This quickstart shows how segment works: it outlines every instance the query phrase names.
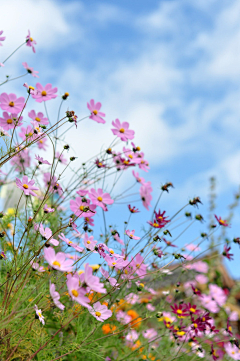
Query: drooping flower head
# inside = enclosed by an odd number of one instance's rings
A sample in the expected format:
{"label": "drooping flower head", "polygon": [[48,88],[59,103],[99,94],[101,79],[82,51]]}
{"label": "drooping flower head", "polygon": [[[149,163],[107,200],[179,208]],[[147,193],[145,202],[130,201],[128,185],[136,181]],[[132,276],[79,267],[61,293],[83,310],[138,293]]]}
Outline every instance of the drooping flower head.
{"label": "drooping flower head", "polygon": [[230,260],[233,260],[233,254],[230,254],[229,252],[231,248],[232,247],[228,247],[227,245],[224,245],[224,250],[222,254],[224,256]]}
{"label": "drooping flower head", "polygon": [[131,207],[130,203],[128,206],[129,211],[132,213],[139,213],[140,212],[138,208],[134,207],[136,206]]}
{"label": "drooping flower head", "polygon": [[38,43],[32,38],[29,29],[28,31],[28,35],[26,37],[26,45],[30,47],[32,47],[32,49],[34,53],[36,52],[35,49],[34,45]]}
{"label": "drooping flower head", "polygon": [[32,75],[34,77],[40,77],[37,75],[39,72],[34,70],[33,68],[29,67],[27,63],[25,62],[22,63],[22,64],[25,69],[26,69],[28,73]]}
{"label": "drooping flower head", "polygon": [[226,220],[224,220],[220,217],[218,217],[215,215],[216,220],[218,221],[219,225],[227,227],[228,225],[229,227],[229,225]]}
{"label": "drooping flower head", "polygon": [[122,141],[126,141],[129,139],[133,139],[134,137],[135,132],[134,131],[129,129],[129,124],[130,123],[126,122],[121,123],[118,118],[116,120],[112,122],[112,125],[117,129],[111,129],[114,135],[118,136]]}
{"label": "drooping flower head", "polygon": [[89,118],[99,123],[105,124],[103,123],[107,122],[102,118],[106,116],[105,115],[104,113],[100,112],[101,106],[102,106],[100,102],[95,102],[92,98],[88,104],[87,102],[87,106],[91,113],[90,117]]}
{"label": "drooping flower head", "polygon": [[42,157],[35,155],[35,159],[38,161],[39,165],[44,164],[50,165],[50,163],[48,161],[43,159]]}
{"label": "drooping flower head", "polygon": [[43,325],[45,324],[44,317],[42,314],[42,312],[40,308],[39,310],[36,304],[34,307],[36,312],[36,316]]}
{"label": "drooping flower head", "polygon": [[131,230],[126,230],[126,234],[128,235],[130,239],[138,240],[141,238],[134,235],[135,234],[135,230],[129,231]]}
{"label": "drooping flower head", "polygon": [[59,301],[60,297],[59,293],[57,292],[55,288],[55,284],[54,284],[50,282],[50,294],[52,298],[54,303],[60,310],[64,310],[65,306]]}

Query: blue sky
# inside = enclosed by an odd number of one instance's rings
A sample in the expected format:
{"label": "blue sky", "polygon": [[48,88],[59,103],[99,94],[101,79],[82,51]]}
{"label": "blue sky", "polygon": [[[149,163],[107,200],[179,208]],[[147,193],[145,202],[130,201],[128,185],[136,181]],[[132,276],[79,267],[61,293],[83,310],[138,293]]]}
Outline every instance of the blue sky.
{"label": "blue sky", "polygon": [[[151,172],[142,175],[153,183],[156,199],[158,187],[170,180],[176,187],[169,195],[165,195],[160,206],[171,215],[194,196],[200,196],[204,204],[199,210],[205,217],[208,205],[209,177],[216,176],[218,197],[216,213],[224,218],[228,213],[227,207],[239,187],[240,175],[239,118],[240,42],[240,25],[239,20],[240,4],[238,0],[219,1],[215,0],[147,1],[84,1],[24,0],[24,4],[17,0],[1,0],[0,24],[7,39],[0,51],[2,60],[24,40],[29,28],[37,43],[35,55],[26,46],[12,58],[0,72],[14,76],[23,73],[22,62],[26,61],[39,72],[41,84],[50,82],[59,89],[59,94],[69,91],[70,97],[66,106],[74,109],[79,116],[87,115],[86,102],[92,98],[101,101],[108,123],[104,126],[86,121],[68,140],[79,157],[79,162],[98,152],[103,143],[106,147],[112,140],[110,129],[111,121],[116,118],[127,121],[136,132],[136,143],[140,145],[151,165]],[[234,246],[235,261],[227,264],[234,276],[239,277],[240,270],[238,266],[239,250]],[[238,207],[230,232],[230,236],[240,236],[239,223],[240,219]],[[22,94],[22,79],[6,86],[4,91],[15,91]],[[185,244],[206,226],[196,225],[191,234],[180,240],[180,244]],[[59,98],[49,103],[50,117],[55,116],[59,103]],[[148,213],[143,210],[139,219],[141,224],[148,217]],[[129,187],[129,181],[127,177],[121,181],[120,187]],[[43,110],[41,103],[35,109]],[[29,76],[27,82],[33,81]]]}

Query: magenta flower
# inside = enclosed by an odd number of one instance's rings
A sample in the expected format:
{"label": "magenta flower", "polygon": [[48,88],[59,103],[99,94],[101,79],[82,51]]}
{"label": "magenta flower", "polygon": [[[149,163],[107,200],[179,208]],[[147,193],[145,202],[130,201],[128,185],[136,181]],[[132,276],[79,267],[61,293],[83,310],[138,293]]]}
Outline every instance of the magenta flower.
{"label": "magenta flower", "polygon": [[37,190],[39,189],[36,187],[34,187],[35,181],[33,179],[29,181],[27,176],[23,176],[22,182],[19,178],[16,178],[16,183],[17,187],[23,191],[26,196],[32,195],[33,196],[37,196],[37,194],[32,191]]}
{"label": "magenta flower", "polygon": [[106,205],[108,204],[109,205],[113,204],[114,202],[111,198],[110,194],[108,193],[103,193],[103,191],[100,187],[97,191],[93,188],[91,188],[91,190],[89,192],[89,196],[93,204],[100,206],[105,212],[107,209]]}
{"label": "magenta flower", "polygon": [[3,129],[7,131],[14,128],[16,125],[16,121],[18,120],[17,127],[23,124],[21,122],[23,118],[22,115],[19,119],[18,118],[17,114],[8,114],[7,112],[3,112],[3,118],[0,117],[0,124],[3,128]]}
{"label": "magenta flower", "polygon": [[28,35],[26,37],[26,45],[30,47],[32,47],[32,49],[34,53],[36,52],[35,49],[34,45],[37,44],[35,40],[31,37],[30,31],[28,29]]}
{"label": "magenta flower", "polygon": [[231,248],[232,247],[227,247],[227,245],[224,245],[224,252],[223,250],[222,255],[229,259],[229,260],[233,260],[233,254],[230,254],[229,252]]}
{"label": "magenta flower", "polygon": [[39,321],[44,325],[45,324],[44,317],[42,314],[42,312],[40,308],[39,310],[36,304],[34,307],[35,309],[37,318],[39,318]]}
{"label": "magenta flower", "polygon": [[128,238],[138,240],[141,238],[134,235],[135,231],[136,230],[129,231],[131,230],[126,230],[126,232],[125,233],[130,237]]}
{"label": "magenta flower", "polygon": [[48,161],[43,159],[42,157],[35,155],[35,159],[38,161],[39,165],[44,164],[50,165],[50,163]]}
{"label": "magenta flower", "polygon": [[97,243],[98,242],[94,240],[94,236],[90,236],[89,238],[88,233],[85,233],[84,236],[84,241],[83,239],[84,246],[88,249],[86,250],[94,251],[94,253],[98,253],[95,251],[95,247]]}
{"label": "magenta flower", "polygon": [[112,316],[112,311],[108,309],[106,305],[101,305],[101,304],[99,301],[94,304],[92,309],[88,311],[97,319],[97,320],[102,322]]}
{"label": "magenta flower", "polygon": [[50,266],[57,270],[64,272],[71,272],[72,270],[73,260],[66,260],[66,255],[62,252],[55,253],[54,249],[51,247],[47,247],[49,248],[44,248],[44,256],[45,260],[49,263]]}
{"label": "magenta flower", "polygon": [[26,69],[28,73],[32,75],[34,77],[40,77],[36,74],[40,72],[34,70],[33,68],[29,67],[27,63],[25,62],[22,63],[22,64],[25,69]]}
{"label": "magenta flower", "polygon": [[32,120],[37,122],[42,125],[48,125],[49,121],[48,122],[48,118],[45,118],[43,113],[41,112],[36,113],[35,110],[31,110],[28,114],[28,115]]}
{"label": "magenta flower", "polygon": [[89,265],[88,262],[85,266],[85,271],[80,276],[80,280],[81,282],[86,284],[89,288],[88,292],[89,291],[92,290],[101,293],[105,293],[107,292],[105,288],[103,283],[100,283],[100,281],[98,277],[92,275],[93,271]]}
{"label": "magenta flower", "polygon": [[138,253],[132,261],[131,264],[135,269],[135,273],[139,276],[145,276],[147,272],[147,267],[144,263],[144,258]]}
{"label": "magenta flower", "polygon": [[2,37],[1,35],[3,34],[3,29],[1,32],[0,30],[0,46],[4,45],[1,43],[2,42],[6,39],[6,37]]}
{"label": "magenta flower", "polygon": [[24,97],[17,98],[17,96],[16,95],[12,93],[8,94],[6,93],[2,93],[0,96],[0,105],[1,109],[5,110],[11,113],[12,114],[17,114],[22,111],[25,101]]}
{"label": "magenta flower", "polygon": [[164,211],[161,213],[160,209],[159,212],[154,211],[155,214],[155,218],[153,222],[149,221],[148,222],[152,227],[157,228],[161,228],[165,227],[166,224],[170,222],[170,220],[167,220],[167,217],[163,215],[167,212],[165,211]]}
{"label": "magenta flower", "polygon": [[30,263],[32,267],[34,270],[43,273],[41,272],[45,272],[45,271],[44,267],[39,265],[39,263],[35,262],[32,261],[34,260],[30,261]]}
{"label": "magenta flower", "polygon": [[55,87],[56,88],[52,88],[52,86],[49,82],[44,88],[39,82],[38,84],[37,82],[36,87],[38,91],[37,94],[31,96],[38,102],[41,103],[41,102],[53,99],[57,97],[57,94],[54,93],[56,93],[58,89]]}
{"label": "magenta flower", "polygon": [[131,207],[130,203],[128,206],[129,211],[132,213],[139,213],[140,212],[139,209],[138,210],[135,206]]}
{"label": "magenta flower", "polygon": [[46,203],[43,208],[45,214],[46,213],[51,213],[55,211],[55,209],[53,208],[48,207],[48,206]]}
{"label": "magenta flower", "polygon": [[78,197],[74,200],[70,200],[70,208],[74,214],[78,217],[91,217],[95,215],[96,214],[95,209],[96,209],[96,205],[92,204],[91,205],[89,200],[86,201],[88,202],[83,202],[81,197]]}
{"label": "magenta flower", "polygon": [[59,301],[60,297],[59,293],[55,290],[55,284],[52,284],[50,281],[50,294],[52,298],[54,303],[60,310],[64,310],[65,306]]}
{"label": "magenta flower", "polygon": [[215,215],[216,220],[218,221],[219,225],[227,227],[227,226],[231,227],[230,226],[227,222],[228,221],[224,220],[220,217],[218,217]]}
{"label": "magenta flower", "polygon": [[101,107],[102,106],[100,102],[95,103],[95,102],[92,98],[88,104],[87,102],[87,106],[91,113],[91,116],[89,118],[99,123],[105,124],[103,123],[107,122],[101,117],[105,117],[105,114],[99,111]]}
{"label": "magenta flower", "polygon": [[117,120],[116,118],[115,123],[113,120],[112,125],[117,129],[111,129],[114,135],[117,135],[122,141],[126,141],[129,139],[133,139],[134,137],[135,132],[133,130],[129,130],[129,124],[130,123],[126,122],[121,123],[118,118]]}
{"label": "magenta flower", "polygon": [[90,302],[89,298],[85,296],[86,292],[87,291],[83,288],[79,286],[79,276],[76,274],[73,275],[69,274],[67,276],[67,285],[68,291],[72,300],[77,302],[83,306],[88,308],[89,310],[91,307],[88,303]]}
{"label": "magenta flower", "polygon": [[71,241],[67,238],[65,236],[62,232],[58,237],[63,241],[70,247],[74,248],[77,251],[81,253],[85,250],[84,249]]}

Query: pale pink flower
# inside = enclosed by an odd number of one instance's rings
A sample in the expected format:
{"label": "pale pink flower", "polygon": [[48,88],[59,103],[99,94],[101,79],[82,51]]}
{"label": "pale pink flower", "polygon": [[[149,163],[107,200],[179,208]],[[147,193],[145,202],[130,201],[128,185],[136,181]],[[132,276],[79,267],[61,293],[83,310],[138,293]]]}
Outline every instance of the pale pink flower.
{"label": "pale pink flower", "polygon": [[92,217],[96,214],[95,209],[96,209],[96,205],[92,204],[91,205],[89,200],[86,201],[88,202],[83,202],[81,197],[78,197],[74,200],[70,200],[70,208],[75,215],[80,218],[83,217]]}
{"label": "pale pink flower", "polygon": [[31,159],[29,154],[29,150],[30,149],[26,148],[24,149],[23,149],[11,159],[10,164],[16,167],[16,171],[20,172],[24,172],[25,169],[30,166],[30,163]]}
{"label": "pale pink flower", "polygon": [[39,149],[43,149],[45,151],[47,148],[47,143],[46,145],[47,141],[47,138],[45,137],[40,137],[42,138],[38,141],[37,142],[38,147]]}
{"label": "pale pink flower", "polygon": [[139,336],[137,332],[135,330],[131,330],[126,336],[126,340],[128,341],[132,341],[133,342],[137,340]]}
{"label": "pale pink flower", "polygon": [[38,229],[40,233],[44,239],[49,241],[49,243],[53,244],[51,245],[57,246],[59,245],[59,241],[55,240],[57,239],[50,238],[52,237],[52,233],[51,229],[47,227],[46,226],[45,230],[43,226],[41,222]]}
{"label": "pale pink flower", "polygon": [[27,63],[25,62],[22,63],[22,64],[25,69],[26,69],[28,73],[32,75],[34,77],[40,77],[37,75],[39,72],[34,70],[33,68],[29,67]]}
{"label": "pale pink flower", "polygon": [[85,250],[84,249],[71,241],[67,238],[65,236],[62,232],[58,237],[65,242],[68,246],[73,248],[77,251],[81,253]]}
{"label": "pale pink flower", "polygon": [[186,245],[185,244],[185,248],[191,251],[200,251],[200,247],[197,246],[191,243]]}
{"label": "pale pink flower", "polygon": [[103,123],[107,122],[102,118],[105,117],[105,114],[99,111],[101,107],[102,106],[100,102],[95,103],[95,102],[92,98],[88,104],[87,102],[87,106],[91,113],[91,116],[89,118],[99,123],[105,124]]}
{"label": "pale pink flower", "polygon": [[6,111],[11,113],[12,114],[17,114],[22,111],[25,101],[24,97],[19,97],[18,99],[16,95],[12,93],[8,94],[6,93],[2,93],[0,96],[0,105],[1,109],[6,110]]}
{"label": "pale pink flower", "polygon": [[77,302],[88,309],[92,307],[87,303],[91,302],[89,298],[85,296],[86,292],[87,291],[83,288],[79,286],[79,276],[76,274],[73,275],[69,274],[67,276],[67,285],[68,291],[72,300]]}
{"label": "pale pink flower", "polygon": [[208,278],[204,275],[200,274],[196,276],[195,279],[199,284],[207,284],[208,280]]}
{"label": "pale pink flower", "polygon": [[48,161],[43,159],[42,157],[35,155],[35,159],[38,161],[39,165],[44,164],[50,165],[50,163]]}
{"label": "pale pink flower", "polygon": [[130,239],[138,240],[141,238],[134,235],[135,234],[135,230],[129,231],[131,230],[126,230],[126,232],[125,232],[127,236],[129,236]]}
{"label": "pale pink flower", "polygon": [[36,52],[35,49],[34,45],[37,44],[35,40],[31,37],[30,31],[28,29],[28,35],[26,37],[26,45],[30,47],[32,47],[32,49],[34,53]]}
{"label": "pale pink flower", "polygon": [[124,241],[120,239],[120,238],[117,232],[114,236],[113,234],[113,237],[116,241],[122,245],[124,245]]}
{"label": "pale pink flower", "polygon": [[72,270],[73,261],[71,260],[66,260],[66,255],[62,252],[55,253],[54,249],[51,247],[47,247],[49,248],[44,248],[44,257],[45,259],[49,264],[51,266],[55,269],[64,272],[71,272]]}
{"label": "pale pink flower", "polygon": [[128,294],[125,298],[125,299],[127,302],[128,303],[133,305],[137,303],[140,303],[140,299],[139,295],[132,293]]}
{"label": "pale pink flower", "polygon": [[34,306],[36,313],[37,317],[38,317],[40,322],[44,325],[45,324],[44,317],[42,314],[42,313],[41,309],[38,309],[37,305]]}
{"label": "pale pink flower", "polygon": [[149,340],[150,341],[151,341],[156,338],[158,334],[156,330],[153,328],[152,328],[145,330],[143,333],[143,337]]}
{"label": "pale pink flower", "polygon": [[108,255],[106,255],[105,258],[105,260],[108,264],[108,266],[113,267],[115,267],[117,269],[121,269],[125,267],[130,262],[126,260],[123,260],[123,258],[119,258],[111,257]]}
{"label": "pale pink flower", "polygon": [[144,263],[144,258],[138,253],[132,261],[131,264],[135,269],[135,271],[137,275],[142,277],[146,275],[147,271],[147,267]]}
{"label": "pale pink flower", "polygon": [[32,120],[37,122],[42,125],[48,125],[49,121],[48,122],[48,118],[44,117],[44,114],[41,112],[36,113],[35,110],[31,110],[28,114],[28,115]]}
{"label": "pale pink flower", "polygon": [[50,294],[52,298],[54,303],[60,310],[64,310],[65,306],[59,301],[60,297],[59,293],[55,290],[55,284],[54,284],[50,282]]}
{"label": "pale pink flower", "polygon": [[156,307],[149,303],[146,305],[146,307],[147,309],[152,312],[156,310]]}
{"label": "pale pink flower", "polygon": [[97,320],[102,322],[112,316],[112,311],[108,309],[106,305],[101,305],[101,304],[99,301],[94,304],[92,309],[89,310],[89,311]]}
{"label": "pale pink flower", "polygon": [[33,179],[29,181],[27,176],[23,176],[22,182],[19,178],[16,178],[16,183],[17,187],[23,191],[24,191],[24,194],[28,196],[30,195],[35,196],[37,196],[37,194],[32,191],[37,190],[39,189],[36,187],[34,187],[35,181]]}
{"label": "pale pink flower", "polygon": [[200,261],[198,261],[190,265],[191,266],[190,269],[193,269],[197,271],[198,272],[203,273],[207,273],[208,271],[208,266],[206,262]]}
{"label": "pale pink flower", "polygon": [[87,286],[92,290],[101,293],[105,293],[107,292],[105,288],[103,283],[100,283],[100,281],[98,277],[92,275],[93,271],[89,265],[88,262],[85,266],[85,270],[84,273],[81,274],[80,277],[81,282],[87,284]]}
{"label": "pale pink flower", "polygon": [[65,165],[67,165],[68,162],[66,158],[64,158],[64,155],[59,152],[56,152],[55,156],[56,160],[57,158],[59,162]]}
{"label": "pale pink flower", "polygon": [[130,316],[126,313],[123,311],[121,310],[117,312],[116,315],[116,319],[123,324],[127,324],[127,323],[131,322],[132,318],[131,320],[131,316]]}
{"label": "pale pink flower", "polygon": [[4,45],[1,43],[2,42],[7,38],[2,36],[1,35],[3,34],[3,30],[1,31],[0,32],[0,46]]}
{"label": "pale pink flower", "polygon": [[213,313],[217,313],[219,310],[219,308],[215,300],[214,301],[210,295],[202,294],[200,298],[199,299],[201,302],[203,307],[204,307],[208,310]]}
{"label": "pale pink flower", "polygon": [[105,212],[107,209],[106,205],[110,205],[114,202],[111,198],[110,194],[108,193],[103,193],[103,191],[100,187],[97,191],[93,188],[91,188],[88,194],[93,204],[94,204],[101,207]]}
{"label": "pale pink flower", "polygon": [[209,287],[210,292],[209,294],[217,303],[220,307],[224,305],[226,303],[227,297],[222,289],[223,288],[221,288],[214,284],[210,284]]}
{"label": "pale pink flower", "polygon": [[[150,203],[152,199],[151,192],[152,192],[152,188],[147,184],[146,183],[140,187],[140,193],[141,199],[143,203],[143,205],[148,211],[149,209]],[[149,181],[148,183],[150,183]]]}
{"label": "pale pink flower", "polygon": [[137,182],[141,183],[143,185],[146,183],[144,178],[139,176],[139,173],[134,171],[133,169],[132,173],[134,177],[135,177]]}
{"label": "pale pink flower", "polygon": [[57,97],[57,89],[58,91],[57,87],[53,88],[52,89],[52,84],[49,83],[44,87],[39,83],[36,84],[36,89],[38,90],[37,94],[31,96],[38,102],[41,103],[41,102],[53,99]]}
{"label": "pale pink flower", "polygon": [[22,125],[22,122],[21,122],[23,118],[22,115],[18,120],[18,118],[17,114],[8,114],[7,112],[3,112],[3,117],[0,117],[0,124],[3,128],[3,129],[7,131],[14,128],[15,127]]}
{"label": "pale pink flower", "polygon": [[129,139],[133,139],[134,137],[135,132],[133,130],[129,130],[129,124],[130,123],[126,122],[121,123],[118,118],[117,120],[116,118],[115,123],[113,120],[112,125],[117,129],[111,129],[114,135],[117,135],[122,141],[126,141]]}
{"label": "pale pink flower", "polygon": [[225,350],[229,357],[235,360],[240,360],[240,351],[238,347],[234,344],[230,343],[232,342],[228,342],[224,344],[224,346]]}
{"label": "pale pink flower", "polygon": [[117,280],[115,278],[109,277],[109,273],[101,267],[100,270],[103,276],[105,277],[112,287],[118,286]]}
{"label": "pale pink flower", "polygon": [[98,242],[94,240],[94,236],[88,236],[88,233],[86,233],[85,232],[83,241],[85,248],[86,246],[87,250],[94,251],[94,253],[97,253],[97,251],[95,251],[95,247],[97,243]]}
{"label": "pale pink flower", "polygon": [[37,271],[43,273],[41,272],[45,272],[45,271],[44,267],[39,265],[39,263],[35,262],[32,261],[34,260],[30,261],[30,265],[31,264],[33,269]]}

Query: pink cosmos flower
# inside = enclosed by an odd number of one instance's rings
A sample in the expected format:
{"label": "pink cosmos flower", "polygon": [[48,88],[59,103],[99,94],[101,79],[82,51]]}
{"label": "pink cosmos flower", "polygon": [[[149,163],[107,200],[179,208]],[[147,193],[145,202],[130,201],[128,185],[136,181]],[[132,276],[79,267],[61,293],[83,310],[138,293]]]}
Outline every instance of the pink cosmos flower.
{"label": "pink cosmos flower", "polygon": [[153,328],[152,328],[145,330],[143,333],[143,337],[149,340],[150,341],[151,341],[158,335],[157,331]]}
{"label": "pink cosmos flower", "polygon": [[71,241],[67,238],[65,237],[63,233],[61,233],[58,237],[65,242],[68,246],[73,248],[77,251],[81,253],[85,250],[84,249]]}
{"label": "pink cosmos flower", "polygon": [[57,94],[54,94],[58,91],[57,87],[53,88],[52,89],[52,84],[48,83],[44,88],[39,82],[38,84],[37,82],[36,87],[38,91],[37,94],[31,96],[38,102],[41,103],[41,102],[53,99],[57,97]]}
{"label": "pink cosmos flower", "polygon": [[25,128],[26,127],[21,127],[21,132],[19,132],[19,136],[24,140],[26,140],[26,139],[31,141],[35,139],[36,137],[36,133],[35,135],[34,130],[32,126],[30,125],[29,125]]}
{"label": "pink cosmos flower", "polygon": [[51,176],[51,173],[50,172],[46,172],[45,174],[44,172],[43,179],[44,183],[47,188],[50,184],[50,191],[53,190],[53,187],[57,180],[57,177],[55,176]]}
{"label": "pink cosmos flower", "polygon": [[34,260],[30,261],[30,265],[31,264],[33,269],[37,271],[43,273],[41,272],[45,272],[45,271],[44,267],[39,265],[39,263],[35,262],[32,261]]}
{"label": "pink cosmos flower", "polygon": [[38,319],[39,317],[39,321],[44,325],[45,324],[44,317],[42,314],[42,313],[41,309],[38,309],[37,305],[34,306],[36,313]]}
{"label": "pink cosmos flower", "polygon": [[1,32],[0,30],[0,46],[4,45],[1,43],[2,42],[6,39],[7,38],[2,36],[1,38],[2,33],[3,35],[3,29]]}
{"label": "pink cosmos flower", "polygon": [[32,49],[34,53],[36,52],[35,49],[34,45],[37,44],[35,40],[31,37],[30,31],[28,29],[28,35],[26,37],[26,45],[30,47],[32,47]]}
{"label": "pink cosmos flower", "polygon": [[219,225],[227,227],[231,227],[230,226],[227,222],[228,221],[224,220],[220,217],[218,217],[215,215],[216,220],[218,221]]}
{"label": "pink cosmos flower", "polygon": [[87,284],[88,288],[89,286],[89,291],[92,290],[101,293],[105,293],[107,292],[105,288],[103,283],[100,283],[100,281],[98,277],[92,275],[93,271],[89,265],[88,262],[85,266],[85,270],[84,273],[81,274],[80,277],[81,282]]}
{"label": "pink cosmos flower", "polygon": [[226,352],[230,358],[236,360],[240,360],[240,353],[239,349],[236,345],[231,343],[232,342],[228,342],[224,344],[224,347]]}
{"label": "pink cosmos flower", "polygon": [[134,137],[135,132],[133,130],[129,130],[129,124],[130,123],[126,122],[121,123],[118,118],[117,120],[116,118],[115,123],[113,120],[112,125],[117,129],[111,129],[114,135],[117,135],[122,141],[126,141],[129,139],[133,139]]}
{"label": "pink cosmos flower", "polygon": [[90,300],[89,298],[85,296],[86,292],[87,291],[83,288],[79,286],[79,276],[76,274],[73,275],[69,274],[67,276],[67,286],[69,294],[72,299],[72,300],[77,302],[83,306],[89,309],[92,307],[89,304]]}
{"label": "pink cosmos flower", "polygon": [[22,125],[22,122],[21,122],[23,118],[22,115],[18,120],[18,118],[17,114],[10,114],[6,112],[3,112],[3,118],[0,117],[0,125],[2,126],[4,130],[9,131],[7,130],[12,129],[16,126],[18,126]]}
{"label": "pink cosmos flower", "polygon": [[192,264],[184,266],[188,269],[193,269],[197,271],[198,272],[203,273],[207,273],[208,271],[208,266],[206,262],[200,261],[198,261]]}
{"label": "pink cosmos flower", "polygon": [[124,245],[124,241],[120,239],[120,238],[117,232],[114,236],[113,234],[113,237],[116,241],[122,245]]}
{"label": "pink cosmos flower", "polygon": [[46,213],[51,213],[55,211],[55,209],[53,208],[48,207],[48,206],[46,203],[43,208],[45,214]]}
{"label": "pink cosmos flower", "polygon": [[126,340],[128,341],[132,341],[133,342],[137,340],[139,336],[137,332],[135,330],[131,330],[126,336]]}
{"label": "pink cosmos flower", "polygon": [[29,181],[27,176],[23,176],[22,182],[19,178],[16,178],[16,183],[17,187],[23,191],[26,196],[32,195],[33,196],[37,196],[37,194],[32,191],[36,190],[40,190],[36,187],[34,187],[35,181],[33,179]]}
{"label": "pink cosmos flower", "polygon": [[90,236],[89,238],[88,233],[85,233],[84,235],[84,239],[83,241],[84,245],[87,249],[88,250],[95,252],[93,253],[98,253],[95,251],[95,247],[97,243],[98,242],[94,240],[94,236]]}
{"label": "pink cosmos flower", "polygon": [[93,188],[91,188],[91,190],[89,192],[89,196],[93,204],[94,204],[101,207],[105,212],[107,209],[106,204],[110,205],[114,203],[114,200],[112,200],[109,193],[103,193],[103,191],[100,187],[97,191]]}
{"label": "pink cosmos flower", "polygon": [[87,195],[88,195],[88,190],[84,190],[80,189],[76,192],[79,196],[84,197]]}
{"label": "pink cosmos flower", "polygon": [[45,118],[43,113],[41,112],[36,113],[35,110],[31,110],[28,114],[28,115],[32,120],[37,122],[42,125],[48,125],[49,121],[48,122],[48,118]]}
{"label": "pink cosmos flower", "polygon": [[140,303],[140,299],[139,295],[132,293],[128,294],[125,298],[125,299],[127,302],[128,303],[133,305],[137,303]]}
{"label": "pink cosmos flower", "polygon": [[207,284],[208,280],[208,278],[204,275],[200,274],[195,277],[196,281],[200,284]]}
{"label": "pink cosmos flower", "polygon": [[83,202],[81,197],[78,197],[74,200],[70,200],[70,208],[75,215],[80,218],[83,217],[92,217],[96,214],[95,209],[96,209],[96,205],[92,204],[91,205],[89,200],[86,201],[88,202]]}
{"label": "pink cosmos flower", "polygon": [[150,170],[149,163],[147,160],[143,159],[144,153],[140,153],[139,152],[138,157],[142,154],[142,157],[140,157],[140,161],[138,163],[139,169],[144,170],[142,171],[148,172],[149,168]]}
{"label": "pink cosmos flower", "polygon": [[146,305],[146,308],[151,312],[155,311],[156,309],[156,307],[149,303]]}
{"label": "pink cosmos flower", "polygon": [[[145,184],[140,187],[140,193],[141,199],[143,203],[143,205],[148,211],[149,209],[150,203],[152,199],[151,192],[152,192],[152,188],[147,184]],[[149,181],[148,183],[150,183]]]}
{"label": "pink cosmos flower", "polygon": [[43,159],[42,157],[35,155],[35,159],[38,161],[39,165],[44,164],[50,165],[50,163],[48,161]]}
{"label": "pink cosmos flower", "polygon": [[197,246],[191,243],[186,245],[185,244],[185,248],[189,250],[190,251],[200,251],[200,247]]}
{"label": "pink cosmos flower", "polygon": [[66,255],[62,252],[55,253],[54,249],[51,247],[47,247],[49,248],[44,248],[44,257],[45,259],[49,264],[51,266],[55,269],[64,272],[71,272],[72,270],[73,261],[71,260],[66,260]]}
{"label": "pink cosmos flower", "polygon": [[112,316],[112,311],[108,309],[106,305],[101,305],[101,304],[99,301],[94,304],[92,309],[88,311],[97,319],[97,320],[102,322]]}
{"label": "pink cosmos flower", "polygon": [[68,162],[67,159],[64,158],[63,154],[59,153],[61,152],[56,152],[55,156],[56,160],[57,158],[59,162],[65,165],[67,165]]}
{"label": "pink cosmos flower", "polygon": [[0,126],[0,136],[10,136],[8,132],[7,131],[3,129],[4,128]]}
{"label": "pink cosmos flower", "polygon": [[95,102],[92,98],[88,104],[87,102],[87,106],[91,113],[91,116],[89,118],[99,123],[105,124],[103,123],[107,122],[101,117],[105,117],[105,114],[99,111],[101,107],[102,106],[100,102],[95,103]]}
{"label": "pink cosmos flower", "polygon": [[130,316],[126,313],[124,311],[120,310],[121,311],[118,311],[116,315],[116,319],[123,324],[127,324],[132,320],[131,317],[132,316]]}
{"label": "pink cosmos flower", "polygon": [[144,263],[144,258],[138,253],[132,261],[131,264],[135,269],[135,271],[137,275],[142,277],[146,275],[147,271],[147,267]]}
{"label": "pink cosmos flower", "polygon": [[144,178],[139,176],[139,173],[134,171],[133,169],[132,173],[135,178],[136,178],[137,182],[141,183],[143,185],[146,183]]}
{"label": "pink cosmos flower", "polygon": [[19,97],[18,99],[16,95],[12,93],[8,94],[6,93],[2,93],[0,96],[0,105],[1,109],[6,110],[6,111],[11,113],[12,114],[17,114],[22,111],[25,101],[24,97]]}
{"label": "pink cosmos flower", "polygon": [[23,172],[25,169],[26,168],[30,166],[30,163],[31,159],[29,153],[29,149],[26,148],[24,149],[11,159],[10,164],[16,167],[16,171],[21,172]]}
{"label": "pink cosmos flower", "polygon": [[54,303],[60,310],[64,310],[65,306],[59,301],[60,297],[59,293],[55,290],[55,284],[54,284],[50,282],[50,294],[52,298]]}
{"label": "pink cosmos flower", "polygon": [[139,158],[137,153],[135,153],[130,149],[126,149],[128,148],[123,147],[123,152],[127,158],[129,158],[130,161],[135,165],[140,163],[141,162],[141,158]]}
{"label": "pink cosmos flower", "polygon": [[25,62],[22,63],[22,64],[25,69],[26,69],[28,73],[32,75],[34,77],[40,77],[37,75],[39,72],[34,70],[33,68],[29,67],[27,63]]}
{"label": "pink cosmos flower", "polygon": [[213,313],[217,313],[219,310],[219,308],[215,300],[214,301],[210,295],[202,294],[200,300],[202,304],[203,308],[204,307],[208,310]]}
{"label": "pink cosmos flower", "polygon": [[222,288],[214,284],[210,284],[209,286],[210,294],[209,294],[217,303],[221,308],[226,302],[227,298],[227,297]]}
{"label": "pink cosmos flower", "polygon": [[37,228],[44,239],[49,241],[49,243],[53,244],[51,245],[57,246],[59,245],[59,241],[55,239],[51,238],[52,237],[52,233],[51,229],[47,227],[46,226],[45,230],[43,226],[41,222],[39,226],[36,223],[34,226],[35,230],[37,230]]}
{"label": "pink cosmos flower", "polygon": [[45,137],[41,137],[41,138],[37,143],[39,149],[43,149],[45,151],[47,148],[47,143],[46,145],[47,141],[47,138]]}
{"label": "pink cosmos flower", "polygon": [[121,269],[127,266],[129,262],[130,261],[124,260],[122,259],[124,258],[109,257],[111,256],[107,255],[105,257],[105,261],[107,262],[108,266],[113,267],[115,267],[117,269]]}
{"label": "pink cosmos flower", "polygon": [[112,287],[118,286],[117,280],[115,278],[109,277],[109,273],[101,267],[100,270],[103,276],[105,277]]}
{"label": "pink cosmos flower", "polygon": [[134,235],[135,231],[136,230],[129,231],[131,230],[126,230],[126,235],[128,235],[130,239],[138,240],[141,238]]}
{"label": "pink cosmos flower", "polygon": [[94,226],[94,220],[90,217],[85,217],[84,222],[85,222],[85,226],[86,225]]}

